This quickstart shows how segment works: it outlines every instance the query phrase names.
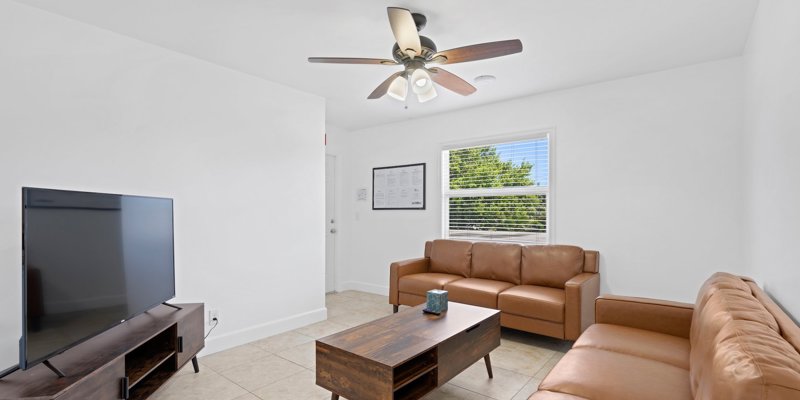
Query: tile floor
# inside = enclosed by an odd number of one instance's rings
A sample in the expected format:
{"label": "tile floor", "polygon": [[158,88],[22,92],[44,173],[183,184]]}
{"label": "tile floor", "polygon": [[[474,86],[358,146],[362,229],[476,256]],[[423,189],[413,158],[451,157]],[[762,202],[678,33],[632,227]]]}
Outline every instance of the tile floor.
{"label": "tile floor", "polygon": [[[152,396],[153,400],[201,399],[206,400],[330,400],[330,393],[314,384],[315,363],[314,340],[392,313],[387,297],[355,291],[327,295],[328,320],[200,358],[201,373],[194,375],[190,363]],[[494,379],[488,379],[482,360],[424,398],[428,400],[452,400],[456,399],[475,400],[524,400],[535,391],[541,380],[570,347],[571,343],[528,333],[503,329],[501,345],[491,353]]]}

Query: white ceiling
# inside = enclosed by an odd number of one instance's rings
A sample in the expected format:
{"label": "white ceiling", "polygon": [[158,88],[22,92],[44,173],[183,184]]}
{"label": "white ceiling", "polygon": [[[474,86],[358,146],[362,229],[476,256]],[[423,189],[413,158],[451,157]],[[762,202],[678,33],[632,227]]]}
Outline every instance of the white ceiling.
{"label": "white ceiling", "polygon": [[[351,130],[544,92],[740,55],[743,50],[758,0],[507,0],[503,1],[447,0],[434,1],[276,0],[17,0],[17,1],[276,82],[327,98],[327,123]],[[412,99],[407,105],[387,97],[377,100],[366,100],[367,95],[400,66],[308,64],[307,56],[390,58],[393,41],[386,14],[386,6],[401,6],[426,15],[429,23],[422,33],[435,41],[440,50],[489,41],[520,38],[524,48],[522,54],[444,67],[469,81],[481,74],[497,75],[496,83],[478,87],[478,92],[467,98],[439,89],[439,98],[421,105]]]}

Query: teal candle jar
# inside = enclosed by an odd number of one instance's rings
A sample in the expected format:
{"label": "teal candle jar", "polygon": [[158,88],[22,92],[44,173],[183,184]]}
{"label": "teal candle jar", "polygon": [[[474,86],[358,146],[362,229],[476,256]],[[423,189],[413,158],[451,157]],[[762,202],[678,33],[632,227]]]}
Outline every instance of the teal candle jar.
{"label": "teal candle jar", "polygon": [[440,314],[448,310],[448,292],[444,290],[435,289],[433,290],[429,290],[426,295],[427,302],[425,311],[436,314]]}

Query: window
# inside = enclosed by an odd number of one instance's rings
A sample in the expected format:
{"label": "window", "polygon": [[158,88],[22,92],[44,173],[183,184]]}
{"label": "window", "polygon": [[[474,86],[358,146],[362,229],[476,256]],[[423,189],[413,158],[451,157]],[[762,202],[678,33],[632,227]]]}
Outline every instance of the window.
{"label": "window", "polygon": [[551,223],[550,218],[550,134],[544,133],[539,135],[517,140],[497,141],[470,147],[455,147],[444,150],[442,154],[443,210],[443,234],[445,238],[469,240],[546,244],[550,242]]}

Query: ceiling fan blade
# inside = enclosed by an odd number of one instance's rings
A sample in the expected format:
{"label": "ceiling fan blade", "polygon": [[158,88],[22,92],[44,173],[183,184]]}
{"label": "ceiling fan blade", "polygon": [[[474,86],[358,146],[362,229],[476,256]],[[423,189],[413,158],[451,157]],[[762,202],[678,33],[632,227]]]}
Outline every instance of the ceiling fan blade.
{"label": "ceiling fan blade", "polygon": [[358,58],[329,57],[328,57],[309,57],[308,60],[311,63],[322,63],[345,64],[368,64],[391,65],[395,65],[399,64],[394,60],[382,59]]}
{"label": "ceiling fan blade", "polygon": [[377,99],[385,95],[389,88],[392,83],[396,78],[404,73],[404,70],[393,74],[379,85],[368,97],[368,99]]}
{"label": "ceiling fan blade", "polygon": [[473,94],[477,89],[473,86],[458,76],[440,68],[432,68],[428,70],[431,72],[431,77],[433,81],[451,91],[466,96]]}
{"label": "ceiling fan blade", "polygon": [[517,39],[509,40],[485,43],[473,45],[442,51],[435,54],[430,62],[444,64],[451,64],[493,58],[518,53],[522,51],[522,45],[521,41]]}
{"label": "ceiling fan blade", "polygon": [[400,49],[406,53],[412,58],[421,54],[421,45],[419,35],[411,12],[407,9],[394,7],[387,7],[389,20],[393,34]]}

